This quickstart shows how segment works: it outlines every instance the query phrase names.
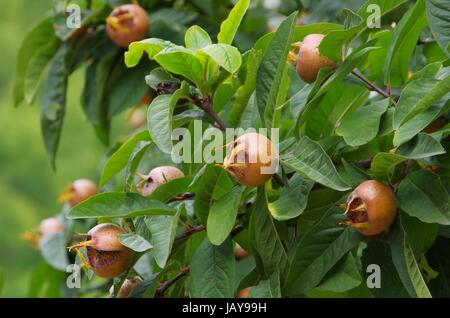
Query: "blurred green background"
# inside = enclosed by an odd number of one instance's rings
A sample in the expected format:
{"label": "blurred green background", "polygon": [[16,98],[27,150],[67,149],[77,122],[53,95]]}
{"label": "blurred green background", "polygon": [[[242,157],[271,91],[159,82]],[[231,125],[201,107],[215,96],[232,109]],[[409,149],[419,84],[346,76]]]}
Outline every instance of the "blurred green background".
{"label": "blurred green background", "polygon": [[[37,1],[23,0],[6,1],[1,0],[2,10],[0,10],[0,50],[1,54],[0,65],[0,125],[2,133],[0,140],[0,240],[3,249],[0,258],[0,297],[27,297],[30,273],[40,262],[39,251],[34,249],[20,238],[21,234],[38,226],[41,219],[58,213],[62,208],[57,202],[58,193],[74,179],[89,178],[96,180],[101,160],[107,150],[96,138],[92,128],[83,114],[79,101],[81,89],[83,85],[81,73],[74,74],[70,79],[66,119],[57,160],[57,172],[52,170],[42,142],[39,121],[39,101],[31,107],[24,104],[15,109],[12,102],[12,86],[15,70],[17,52],[27,31],[44,17],[52,5],[52,0],[41,0]],[[113,130],[124,134],[128,128],[123,115],[115,121]]]}

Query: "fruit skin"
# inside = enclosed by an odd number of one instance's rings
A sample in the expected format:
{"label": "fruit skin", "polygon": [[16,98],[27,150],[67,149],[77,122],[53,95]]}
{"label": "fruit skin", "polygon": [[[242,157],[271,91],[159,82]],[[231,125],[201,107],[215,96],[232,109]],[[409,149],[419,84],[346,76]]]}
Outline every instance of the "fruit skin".
{"label": "fruit skin", "polygon": [[121,228],[114,224],[105,224],[107,223],[97,225],[89,231],[86,240],[87,254],[90,266],[96,275],[105,278],[111,278],[119,276],[125,272],[132,263],[134,256],[134,252],[130,249],[122,245],[119,240],[118,235],[127,233]]}
{"label": "fruit skin", "polygon": [[64,225],[62,221],[57,218],[48,218],[43,220],[42,220],[39,227],[39,232],[44,236],[58,233],[63,232],[64,228]]}
{"label": "fruit skin", "polygon": [[96,184],[92,181],[87,179],[80,179],[73,182],[70,187],[69,187],[61,194],[60,199],[61,202],[65,202],[71,207],[76,205],[94,195],[97,193],[97,188]]}
{"label": "fruit skin", "polygon": [[[230,172],[239,183],[243,185],[256,187],[264,185],[272,176],[275,171],[279,161],[279,155],[273,143],[264,135],[256,133],[247,133],[236,139],[233,145],[233,148],[230,154],[224,161],[223,167]],[[267,171],[261,171],[265,168],[273,173],[267,173]]]}
{"label": "fruit skin", "polygon": [[247,287],[238,292],[238,293],[236,297],[237,298],[247,298],[251,289],[253,286],[251,287]]}
{"label": "fruit skin", "polygon": [[236,244],[234,248],[234,252],[235,258],[238,262],[239,261],[249,256],[250,254],[245,250],[238,244]]}
{"label": "fruit skin", "polygon": [[140,189],[140,193],[144,196],[148,196],[154,192],[158,187],[167,182],[175,179],[184,178],[184,173],[176,167],[168,166],[160,166],[150,171],[149,175],[141,175],[141,178],[144,179],[144,184]]}
{"label": "fruit skin", "polygon": [[379,234],[389,228],[395,218],[396,212],[396,195],[390,187],[375,180],[369,180],[361,183],[347,198],[347,209],[345,213],[350,220],[345,223],[348,225],[355,228],[365,236],[371,236]]}
{"label": "fruit skin", "polygon": [[119,47],[126,48],[133,42],[143,40],[148,35],[150,23],[147,12],[143,8],[138,5],[132,4],[125,4],[114,9],[107,20],[107,33],[110,39]]}
{"label": "fruit skin", "polygon": [[126,279],[120,289],[118,293],[116,298],[127,298],[134,289],[138,285],[143,281],[137,276],[132,279]]}
{"label": "fruit skin", "polygon": [[335,68],[337,64],[325,57],[320,54],[318,48],[325,35],[321,34],[308,34],[303,40],[300,46],[299,52],[296,63],[296,70],[298,74],[304,82],[310,83],[314,82],[316,79],[320,69],[324,67],[330,67]]}

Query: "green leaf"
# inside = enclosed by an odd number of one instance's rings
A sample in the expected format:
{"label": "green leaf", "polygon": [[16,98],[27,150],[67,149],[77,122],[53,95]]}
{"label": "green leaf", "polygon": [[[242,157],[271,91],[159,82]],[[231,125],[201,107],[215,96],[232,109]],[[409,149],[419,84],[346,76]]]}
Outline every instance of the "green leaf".
{"label": "green leaf", "polygon": [[207,235],[210,242],[215,245],[221,245],[229,235],[235,224],[239,206],[242,193],[244,188],[240,186],[235,186],[232,190],[221,198],[211,206],[207,221]]}
{"label": "green leaf", "polygon": [[297,217],[303,213],[307,205],[309,194],[314,184],[313,182],[304,178],[297,174],[295,174],[289,181],[289,183],[283,188],[279,198],[275,201],[268,204],[269,211],[274,218],[280,221],[291,219]]}
{"label": "green leaf", "polygon": [[185,43],[186,47],[190,49],[195,51],[199,49],[203,48],[211,44],[213,44],[209,35],[205,30],[200,27],[196,25],[194,25],[189,28],[186,32],[185,37]]}
{"label": "green leaf", "polygon": [[135,148],[129,158],[127,165],[125,176],[125,192],[131,192],[134,187],[134,182],[137,170],[142,159],[145,154],[152,145],[152,142],[148,141],[140,141]]}
{"label": "green leaf", "polygon": [[163,202],[167,202],[171,199],[177,196],[186,192],[190,191],[190,185],[192,182],[192,177],[186,177],[182,178],[171,180],[157,187],[152,193],[149,197],[150,199],[159,201]]}
{"label": "green leaf", "polygon": [[450,28],[449,23],[450,16],[448,8],[448,2],[445,0],[426,0],[426,11],[429,23],[430,28],[433,34],[439,45],[443,50],[446,53],[447,57],[450,57]]}
{"label": "green leaf", "polygon": [[445,153],[446,151],[438,141],[429,135],[421,133],[412,140],[407,143],[400,146],[396,151],[397,154],[406,157],[410,159],[419,159],[433,156]]}
{"label": "green leaf", "polygon": [[63,232],[59,233],[44,235],[41,239],[39,243],[39,248],[45,261],[54,268],[60,271],[66,271],[66,267],[70,264],[67,255],[67,249],[66,240]]}
{"label": "green leaf", "polygon": [[339,127],[337,128],[336,133],[344,138],[346,143],[351,146],[357,147],[365,144],[376,137],[379,130],[381,116],[386,112],[390,100],[386,99],[358,108],[355,112],[351,113],[344,117]]}
{"label": "green leaf", "polygon": [[171,216],[153,216],[145,218],[145,222],[147,226],[150,230],[152,236],[150,242],[153,246],[152,254],[156,262],[161,269],[165,267],[171,252],[173,243],[175,239],[176,232],[180,215],[181,209],[179,209],[175,215]]}
{"label": "green leaf", "polygon": [[28,65],[24,79],[24,89],[25,101],[29,104],[33,103],[39,87],[40,79],[45,71],[46,68],[59,48],[62,43],[55,37],[51,38],[53,39],[48,39],[48,43],[38,49],[30,60]]}
{"label": "green leaf", "polygon": [[[424,111],[437,102],[450,91],[450,75],[441,80],[431,79],[419,79],[410,83],[403,89],[394,114],[394,128],[397,129],[406,122],[418,114]],[[396,140],[394,137],[394,145],[398,146],[400,144],[395,144]]]}
{"label": "green leaf", "polygon": [[294,12],[281,24],[268,46],[262,59],[257,75],[258,80],[256,84],[256,99],[259,112],[265,127],[270,128],[274,127],[275,110],[277,106],[277,99],[282,83],[283,74],[286,66],[287,56],[291,47],[297,13],[298,12]]}
{"label": "green leaf", "polygon": [[[394,265],[392,259],[389,245],[385,241],[375,240],[370,240],[367,246],[363,251],[361,259],[363,272],[367,283],[380,283],[380,288],[371,288],[371,291],[376,298],[408,298],[409,296],[401,281]],[[372,270],[369,266],[373,266]]]}
{"label": "green leaf", "polygon": [[431,280],[429,286],[433,296],[437,298],[447,298],[450,294],[450,286],[448,283],[450,279],[450,252],[448,247],[450,243],[450,239],[442,236],[438,236],[437,240],[431,249],[426,255],[428,261],[431,267],[435,270],[439,272],[439,274],[436,279]]}
{"label": "green leaf", "polygon": [[373,159],[371,165],[371,172],[374,178],[382,180],[388,180],[395,166],[408,159],[403,156],[399,155],[390,153],[385,153],[381,152],[376,154]]}
{"label": "green leaf", "polygon": [[359,270],[358,266],[355,259],[351,253],[348,253],[346,257],[345,257],[340,261],[337,264],[325,277],[318,287],[316,287],[316,290],[323,291],[337,292],[339,293],[347,291],[357,287],[361,284],[362,280]]}
{"label": "green leaf", "polygon": [[214,189],[216,188],[219,181],[219,176],[225,172],[221,168],[213,165],[206,165],[203,173],[200,178],[199,176],[198,183],[195,188],[195,192],[196,194],[194,204],[194,209],[196,216],[200,218],[204,222],[206,222],[208,217],[209,211],[214,199]]}
{"label": "green leaf", "polygon": [[102,187],[112,178],[123,169],[125,168],[128,162],[130,157],[133,153],[137,145],[142,141],[151,141],[148,131],[143,131],[137,133],[123,143],[119,149],[111,155],[111,156],[106,162],[103,168],[102,173],[100,179],[99,186]]}
{"label": "green leaf", "polygon": [[236,73],[239,69],[242,63],[242,58],[240,53],[237,48],[226,44],[212,44],[198,50],[208,56],[221,67],[231,74]]}
{"label": "green leaf", "polygon": [[218,43],[231,44],[239,27],[244,16],[250,4],[250,0],[239,0],[230,12],[226,20],[222,22],[218,36]]}
{"label": "green leaf", "polygon": [[157,290],[159,283],[159,281],[165,272],[166,271],[160,271],[162,272],[152,274],[151,276],[143,281],[133,289],[131,291],[127,298],[153,298]]}
{"label": "green leaf", "polygon": [[174,46],[171,42],[164,40],[156,38],[147,39],[137,42],[131,43],[128,50],[125,54],[125,63],[128,68],[135,67],[139,62],[144,54],[147,53],[149,59],[154,59],[156,54],[165,49]]}
{"label": "green leaf", "polygon": [[312,180],[330,188],[340,191],[348,190],[349,188],[341,179],[337,171],[330,158],[321,146],[317,142],[313,141],[307,137],[303,137],[286,153],[281,155],[281,164],[307,177]]}
{"label": "green leaf", "polygon": [[153,247],[152,246],[148,241],[138,234],[134,233],[130,233],[126,234],[123,234],[118,236],[121,243],[123,245],[137,252],[144,252],[149,250]]}
{"label": "green leaf", "polygon": [[438,233],[438,224],[432,223],[425,223],[419,220],[418,218],[410,216],[402,211],[400,213],[401,223],[406,233],[408,242],[414,252],[419,254],[427,252],[433,245],[437,237]]}
{"label": "green leaf", "polygon": [[397,192],[398,200],[398,205],[403,211],[411,216],[416,217],[422,221],[428,223],[436,223],[444,225],[450,225],[450,197],[446,189],[441,182],[438,176],[424,169],[411,173],[411,174],[401,182]]}
{"label": "green leaf", "polygon": [[201,87],[204,81],[203,75],[205,66],[204,66],[199,58],[190,50],[180,46],[173,46],[165,49],[156,54],[154,58],[160,65],[168,71],[175,74],[183,76],[186,78],[191,80],[199,86]]}
{"label": "green leaf", "polygon": [[287,254],[281,240],[267,206],[267,198],[265,190],[263,187],[259,188],[256,200],[251,210],[249,229],[250,240],[258,269],[264,280],[268,278],[274,273],[279,272],[281,277],[284,277],[284,273],[288,263]]}
{"label": "green leaf", "polygon": [[70,219],[101,218],[125,218],[148,215],[175,215],[175,209],[163,203],[156,201],[152,201],[136,193],[130,193],[110,192],[108,193],[102,193],[94,196],[72,208],[67,216]]}
{"label": "green leaf", "polygon": [[230,117],[229,121],[232,126],[237,126],[240,122],[243,115],[252,95],[256,87],[257,77],[257,73],[261,58],[260,51],[256,51],[252,48],[247,55],[246,72],[246,76],[244,84],[238,88],[236,93],[236,97],[231,109],[230,113]]}
{"label": "green leaf", "polygon": [[267,280],[261,280],[258,285],[251,288],[249,294],[247,298],[282,298],[280,284],[280,276],[278,272],[274,272]]}
{"label": "green leaf", "polygon": [[235,263],[232,242],[228,239],[219,246],[213,245],[206,238],[201,245],[197,249],[191,260],[190,275],[190,292],[192,297],[197,298],[230,298],[234,297]]}
{"label": "green leaf", "polygon": [[172,132],[173,112],[176,105],[179,100],[189,95],[189,84],[183,81],[181,87],[171,95],[160,95],[155,98],[149,106],[147,116],[148,124],[148,130],[151,138],[160,150],[169,155],[172,151]]}
{"label": "green leaf", "polygon": [[322,280],[329,271],[338,261],[361,241],[362,237],[355,229],[337,225],[346,219],[340,208],[333,207],[325,214],[323,218],[306,233],[296,247],[291,263],[286,283],[286,292],[292,296],[304,294],[320,284]]}
{"label": "green leaf", "polygon": [[24,83],[26,74],[31,60],[41,47],[48,45],[49,39],[54,37],[54,32],[52,20],[49,16],[42,21],[33,29],[27,34],[20,47],[17,59],[15,80],[14,81],[13,93],[14,105],[17,106],[22,102],[25,96],[24,93]]}
{"label": "green leaf", "polygon": [[397,228],[391,240],[391,250],[393,262],[399,275],[401,281],[411,297],[424,298],[431,298],[430,292],[423,278],[412,250],[409,245],[402,225],[399,223]]}
{"label": "green leaf", "polygon": [[395,55],[401,53],[403,58],[400,61],[402,68],[401,74],[402,73],[404,77],[408,72],[409,59],[416,45],[421,29],[425,27],[427,24],[425,13],[425,7],[424,0],[418,0],[414,6],[401,19],[393,31],[391,40],[388,47],[385,61],[384,62],[384,79],[385,83],[390,83],[391,73]]}
{"label": "green leaf", "polygon": [[44,91],[41,107],[41,128],[45,146],[48,154],[51,159],[53,167],[55,168],[55,158],[59,143],[65,113],[66,101],[67,85],[69,73],[68,64],[68,57],[71,49],[67,43],[58,50],[51,63]]}

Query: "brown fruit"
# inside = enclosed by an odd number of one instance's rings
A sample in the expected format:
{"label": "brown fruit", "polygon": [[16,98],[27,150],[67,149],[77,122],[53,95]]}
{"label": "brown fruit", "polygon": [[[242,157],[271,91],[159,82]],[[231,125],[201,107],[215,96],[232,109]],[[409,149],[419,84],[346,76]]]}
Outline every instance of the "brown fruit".
{"label": "brown fruit", "polygon": [[261,134],[255,133],[248,133],[237,138],[233,144],[233,147],[228,157],[224,161],[223,168],[231,173],[239,183],[248,186],[260,186],[265,184],[272,176],[275,173],[278,166],[279,158],[277,150],[273,144],[268,138]]}
{"label": "brown fruit", "polygon": [[64,228],[64,225],[62,221],[57,218],[49,218],[42,220],[40,224],[39,229],[40,234],[44,236],[47,235],[63,232]]}
{"label": "brown fruit", "polygon": [[58,201],[62,203],[67,203],[71,207],[72,207],[94,195],[97,193],[97,186],[93,181],[85,179],[80,179],[75,181],[59,195]]}
{"label": "brown fruit", "polygon": [[320,54],[318,48],[320,44],[324,37],[324,35],[320,34],[310,34],[305,37],[300,45],[300,47],[296,63],[296,69],[298,74],[304,82],[310,83],[314,82],[316,79],[320,69],[324,67],[330,67],[335,68],[337,64],[325,57]]}
{"label": "brown fruit", "polygon": [[143,40],[148,34],[150,25],[148,15],[144,9],[138,5],[132,4],[127,4],[115,8],[107,19],[107,33],[110,39],[117,45],[126,49],[133,42]]}
{"label": "brown fruit", "polygon": [[367,236],[372,236],[380,233],[389,228],[395,218],[396,212],[396,195],[390,187],[375,180],[368,180],[360,184],[347,198],[347,208],[345,212],[349,220],[344,223],[356,229],[364,235]]}
{"label": "brown fruit", "polygon": [[234,248],[234,252],[235,258],[238,262],[239,261],[249,256],[250,254],[245,250],[238,244],[236,244]]}
{"label": "brown fruit", "polygon": [[132,109],[128,116],[128,121],[130,125],[133,129],[137,129],[141,128],[145,126],[147,121],[147,114],[146,109],[142,107],[140,107]]}
{"label": "brown fruit", "polygon": [[137,187],[143,196],[148,196],[152,194],[158,187],[167,182],[176,179],[183,178],[184,176],[183,172],[176,167],[168,166],[161,166],[149,171],[151,172],[147,175],[138,174],[142,179],[142,180]]}
{"label": "brown fruit", "polygon": [[116,298],[127,298],[134,289],[138,285],[143,281],[137,276],[132,279],[126,279],[120,289],[118,293]]}
{"label": "brown fruit", "polygon": [[108,224],[100,224],[91,229],[87,234],[86,240],[69,248],[72,249],[78,249],[86,246],[87,252],[88,260],[86,265],[92,269],[96,275],[105,278],[111,278],[119,276],[125,272],[131,265],[134,257],[134,252],[120,243],[118,236],[119,235],[127,233],[121,228],[114,224]]}

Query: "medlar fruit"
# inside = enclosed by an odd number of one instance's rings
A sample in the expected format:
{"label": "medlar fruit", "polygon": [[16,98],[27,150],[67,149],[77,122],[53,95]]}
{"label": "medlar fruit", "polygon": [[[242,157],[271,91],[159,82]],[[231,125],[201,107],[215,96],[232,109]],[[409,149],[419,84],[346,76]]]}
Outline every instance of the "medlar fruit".
{"label": "medlar fruit", "polygon": [[138,5],[132,4],[127,4],[115,8],[107,19],[107,33],[109,37],[114,43],[120,47],[126,48],[133,42],[143,40],[147,35],[149,31],[149,18],[146,11]]}
{"label": "medlar fruit", "polygon": [[[134,252],[130,249],[121,244],[118,235],[127,233],[121,228],[114,224],[100,224],[91,229],[87,234],[86,241],[80,243],[68,248],[71,249],[75,249],[85,265],[92,269],[96,275],[105,278],[111,278],[119,276],[125,272],[133,262]],[[86,262],[80,252],[79,254],[78,248],[86,247],[88,259]]]}
{"label": "medlar fruit", "polygon": [[148,175],[137,174],[143,180],[138,184],[138,188],[140,192],[143,196],[148,196],[154,192],[158,187],[167,182],[176,179],[183,178],[184,176],[183,172],[176,167],[168,166],[160,166],[150,171]]}
{"label": "medlar fruit", "polygon": [[336,63],[321,55],[318,48],[320,44],[324,37],[324,34],[308,34],[303,40],[299,45],[300,45],[299,51],[296,62],[296,70],[298,74],[304,82],[310,83],[314,82],[316,79],[320,69],[324,67],[330,67],[334,68],[338,65]]}
{"label": "medlar fruit", "polygon": [[275,173],[278,166],[279,156],[277,150],[273,144],[268,138],[261,134],[255,133],[247,133],[236,139],[229,155],[224,161],[223,168],[230,172],[240,184],[248,186],[260,186],[265,184],[272,176]]}
{"label": "medlar fruit", "polygon": [[75,181],[67,188],[60,194],[58,201],[62,203],[67,203],[71,207],[76,205],[94,195],[97,193],[97,188],[96,184],[92,181],[87,179],[80,179]]}
{"label": "medlar fruit", "polygon": [[365,236],[371,236],[376,235],[388,229],[394,220],[396,213],[396,195],[390,187],[375,180],[370,180],[362,182],[348,197],[346,205],[347,207],[345,213],[349,220],[343,223],[356,229]]}

